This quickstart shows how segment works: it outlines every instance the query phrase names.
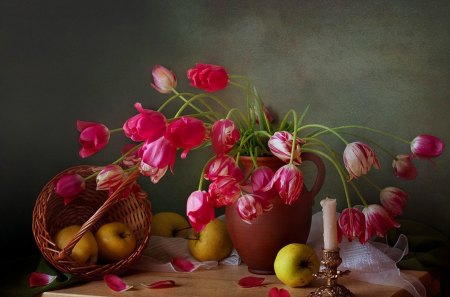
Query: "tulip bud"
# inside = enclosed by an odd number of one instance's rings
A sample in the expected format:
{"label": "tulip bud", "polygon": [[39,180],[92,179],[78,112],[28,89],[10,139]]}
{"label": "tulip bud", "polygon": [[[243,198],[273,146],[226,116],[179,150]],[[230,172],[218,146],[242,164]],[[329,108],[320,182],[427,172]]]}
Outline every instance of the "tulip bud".
{"label": "tulip bud", "polygon": [[445,145],[440,139],[432,135],[423,134],[414,138],[411,144],[411,150],[414,156],[416,157],[429,159],[430,158],[434,158],[440,156],[442,153]]}
{"label": "tulip bud", "polygon": [[417,170],[415,166],[412,161],[411,156],[407,155],[397,155],[395,159],[393,161],[392,165],[394,169],[394,173],[397,177],[408,180],[413,180],[416,178],[417,174]]}
{"label": "tulip bud", "polygon": [[214,219],[215,215],[214,211],[214,207],[209,201],[209,195],[207,192],[198,190],[192,193],[189,197],[187,201],[186,211],[189,221],[191,225],[195,231],[200,232],[208,223]]}
{"label": "tulip bud", "polygon": [[171,71],[164,67],[160,65],[155,65],[152,71],[153,81],[153,83],[151,83],[151,86],[161,93],[168,93],[172,92],[172,90],[176,88],[177,84],[177,80],[175,74]]}
{"label": "tulip bud", "polygon": [[207,92],[213,92],[221,90],[225,88],[228,84],[228,74],[223,67],[211,64],[197,64],[196,66],[188,70],[187,76],[192,86],[203,90]]}
{"label": "tulip bud", "polygon": [[344,164],[350,176],[350,179],[357,178],[368,173],[372,166],[379,170],[380,166],[379,161],[375,153],[372,148],[365,144],[361,142],[354,142],[348,144],[345,149],[343,155]]}
{"label": "tulip bud", "polygon": [[388,212],[392,217],[394,217],[402,214],[403,210],[407,203],[408,198],[408,194],[402,190],[396,187],[387,187],[382,189],[380,193],[380,201],[383,206]]}
{"label": "tulip bud", "polygon": [[125,175],[123,170],[120,166],[111,164],[106,166],[97,174],[96,181],[97,184],[96,189],[99,190],[109,190],[115,188],[121,184],[124,180],[125,179]]}

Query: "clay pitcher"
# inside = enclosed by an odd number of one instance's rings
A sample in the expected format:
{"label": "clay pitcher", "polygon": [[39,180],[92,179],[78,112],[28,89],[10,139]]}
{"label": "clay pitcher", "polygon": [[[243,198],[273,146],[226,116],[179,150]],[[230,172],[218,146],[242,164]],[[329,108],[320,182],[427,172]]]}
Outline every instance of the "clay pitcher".
{"label": "clay pitcher", "polygon": [[[282,203],[279,197],[274,198],[272,211],[259,216],[249,224],[243,221],[239,216],[236,210],[236,203],[230,206],[227,206],[225,211],[226,217],[227,227],[235,248],[251,273],[260,274],[274,274],[273,264],[278,251],[287,244],[292,243],[305,243],[309,235],[311,224],[313,200],[316,195],[322,187],[325,175],[325,167],[321,158],[316,155],[309,153],[302,153],[302,159],[304,162],[309,161],[314,163],[317,170],[316,178],[310,190],[304,184],[300,197],[296,202],[289,206]],[[265,166],[269,167],[275,171],[280,167],[287,164],[275,157],[260,157],[257,161],[259,166]],[[252,168],[253,164],[250,157],[241,157],[240,162],[245,173],[248,173]],[[306,176],[310,172],[303,172]]]}

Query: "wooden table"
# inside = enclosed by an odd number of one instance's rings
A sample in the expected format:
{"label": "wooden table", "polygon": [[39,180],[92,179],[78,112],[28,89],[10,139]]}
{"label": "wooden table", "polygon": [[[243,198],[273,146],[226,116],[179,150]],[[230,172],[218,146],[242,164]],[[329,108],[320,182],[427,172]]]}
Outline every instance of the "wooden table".
{"label": "wooden table", "polygon": [[[236,283],[240,278],[251,275],[245,265],[235,266],[228,266],[222,265],[217,268],[209,270],[198,270],[191,273],[149,272],[136,270],[130,271],[121,277],[126,283],[134,285],[133,289],[122,293],[115,293],[107,287],[103,280],[90,282],[75,286],[43,293],[41,297],[52,297],[125,296],[129,297],[148,296],[156,297],[160,296],[183,297],[205,296],[210,297],[228,297],[232,296],[251,297],[263,297],[268,296],[268,292],[271,287],[285,288],[289,291],[292,297],[306,296],[322,284],[322,280],[316,280],[306,288],[289,288],[285,286],[273,275],[265,276],[265,285],[261,287],[249,288],[242,288]],[[343,277],[338,281],[349,289],[357,296],[372,297],[404,297],[411,295],[398,287],[376,285],[355,280],[348,277]],[[403,271],[406,273],[419,278],[428,290],[428,296],[436,296],[439,292],[439,283],[433,279],[429,273],[422,271]],[[168,279],[175,280],[176,287],[161,289],[147,289],[138,283],[149,283]]]}

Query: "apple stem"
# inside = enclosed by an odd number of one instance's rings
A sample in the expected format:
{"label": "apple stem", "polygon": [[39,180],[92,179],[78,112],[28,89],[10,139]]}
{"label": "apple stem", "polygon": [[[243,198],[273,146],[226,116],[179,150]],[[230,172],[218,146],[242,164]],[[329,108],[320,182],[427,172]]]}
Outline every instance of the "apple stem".
{"label": "apple stem", "polygon": [[199,240],[199,238],[186,237],[183,239],[190,240]]}

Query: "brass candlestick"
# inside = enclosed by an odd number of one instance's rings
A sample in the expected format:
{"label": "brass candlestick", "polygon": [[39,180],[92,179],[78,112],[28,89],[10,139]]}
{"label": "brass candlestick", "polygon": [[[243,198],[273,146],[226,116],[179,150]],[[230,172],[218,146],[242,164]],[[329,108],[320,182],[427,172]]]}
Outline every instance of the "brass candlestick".
{"label": "brass candlestick", "polygon": [[326,297],[324,296],[333,297],[354,297],[355,295],[349,290],[344,286],[337,283],[337,278],[350,273],[349,269],[345,271],[336,270],[342,262],[339,253],[339,248],[338,248],[334,250],[329,250],[323,249],[323,257],[321,261],[323,268],[321,271],[315,274],[316,277],[326,279],[326,285],[320,287],[315,291],[310,293],[307,297]]}

